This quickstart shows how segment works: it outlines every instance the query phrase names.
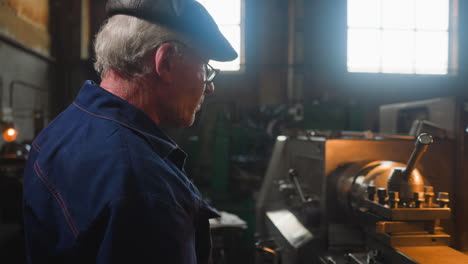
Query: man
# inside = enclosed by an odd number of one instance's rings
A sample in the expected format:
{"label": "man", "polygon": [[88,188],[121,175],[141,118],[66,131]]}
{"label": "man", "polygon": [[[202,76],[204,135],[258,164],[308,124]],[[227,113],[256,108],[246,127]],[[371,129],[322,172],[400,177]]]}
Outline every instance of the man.
{"label": "man", "polygon": [[97,35],[95,43],[96,61],[95,66],[102,78],[100,85],[87,81],[74,102],[49,125],[34,141],[24,179],[24,212],[28,263],[208,263],[210,251],[209,219],[218,215],[203,199],[184,173],[185,153],[161,131],[160,127],[169,125],[180,127],[190,126],[206,95],[214,91],[213,79],[218,72],[206,63],[210,59],[225,61],[234,59],[237,54],[222,35],[209,14],[201,5],[192,0],[108,0],[107,10],[110,17]]}

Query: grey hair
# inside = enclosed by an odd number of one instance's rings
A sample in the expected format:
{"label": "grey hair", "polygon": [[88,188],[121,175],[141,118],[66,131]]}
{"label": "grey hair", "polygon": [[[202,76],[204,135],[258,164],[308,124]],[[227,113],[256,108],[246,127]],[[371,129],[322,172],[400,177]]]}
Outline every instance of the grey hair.
{"label": "grey hair", "polygon": [[129,78],[133,78],[143,76],[149,74],[152,70],[155,61],[148,57],[163,43],[168,42],[174,42],[176,47],[176,53],[179,53],[181,49],[180,43],[187,45],[189,41],[180,33],[160,24],[154,24],[133,16],[121,15],[114,15],[107,20],[96,35],[94,46],[96,57],[94,65],[95,70],[100,74],[101,78],[111,69]]}

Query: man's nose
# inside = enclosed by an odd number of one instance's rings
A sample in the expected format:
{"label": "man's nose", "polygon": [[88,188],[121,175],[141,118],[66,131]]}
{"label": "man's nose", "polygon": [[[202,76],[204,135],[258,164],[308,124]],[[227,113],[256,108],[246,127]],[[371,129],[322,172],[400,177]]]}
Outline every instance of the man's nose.
{"label": "man's nose", "polygon": [[209,94],[213,93],[215,89],[214,84],[213,82],[208,82],[210,83],[206,83],[205,94]]}

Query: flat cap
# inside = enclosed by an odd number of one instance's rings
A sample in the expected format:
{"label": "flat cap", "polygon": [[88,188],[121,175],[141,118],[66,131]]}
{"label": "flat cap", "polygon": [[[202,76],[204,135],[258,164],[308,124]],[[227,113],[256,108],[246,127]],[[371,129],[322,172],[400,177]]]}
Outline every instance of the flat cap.
{"label": "flat cap", "polygon": [[108,16],[119,14],[123,14],[138,17],[153,23],[159,23],[182,33],[197,45],[210,59],[218,61],[231,61],[237,57],[237,53],[223,35],[213,19],[206,9],[199,3],[193,0],[108,0],[106,4],[106,9]]}

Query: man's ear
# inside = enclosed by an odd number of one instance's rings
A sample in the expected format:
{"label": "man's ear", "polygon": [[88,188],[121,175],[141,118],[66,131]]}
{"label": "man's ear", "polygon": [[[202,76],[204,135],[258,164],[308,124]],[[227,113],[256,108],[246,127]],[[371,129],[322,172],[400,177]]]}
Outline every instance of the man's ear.
{"label": "man's ear", "polygon": [[172,81],[171,74],[174,69],[174,57],[173,55],[175,51],[175,48],[173,44],[169,43],[163,43],[158,49],[154,57],[155,65],[155,70],[158,75],[163,81],[171,83],[170,82]]}

